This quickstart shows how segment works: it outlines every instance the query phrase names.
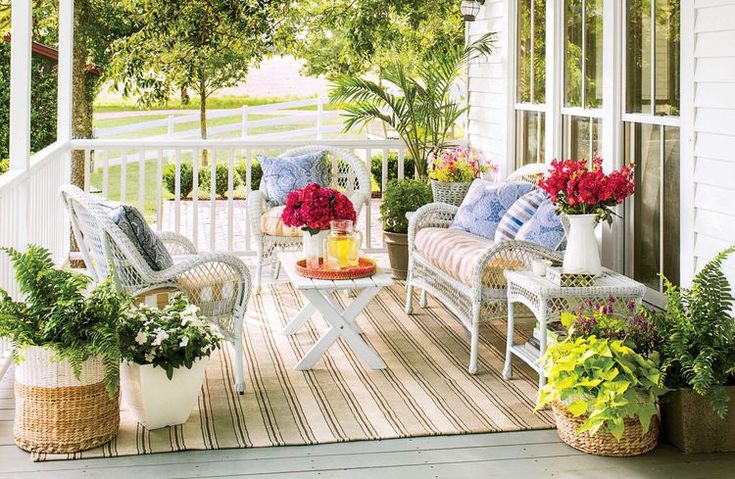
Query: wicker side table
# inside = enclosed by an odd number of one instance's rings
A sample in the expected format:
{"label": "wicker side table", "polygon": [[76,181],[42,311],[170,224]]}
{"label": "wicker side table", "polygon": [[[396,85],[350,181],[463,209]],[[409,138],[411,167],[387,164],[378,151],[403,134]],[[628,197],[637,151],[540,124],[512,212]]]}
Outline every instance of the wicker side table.
{"label": "wicker side table", "polygon": [[[506,356],[503,374],[506,381],[512,378],[511,358],[514,354],[539,373],[539,388],[545,384],[545,378],[538,359],[545,354],[547,343],[547,324],[559,319],[561,312],[575,309],[583,302],[589,300],[606,301],[613,297],[615,309],[628,307],[628,303],[632,301],[638,306],[642,301],[646,290],[645,286],[621,274],[605,269],[601,277],[597,278],[596,285],[589,287],[561,287],[543,277],[536,276],[531,271],[517,271],[505,270],[504,275],[507,282],[508,314],[508,322]],[[528,307],[539,323],[541,332],[539,353],[532,351],[523,344],[516,345],[513,341],[514,325],[514,303],[520,303]]]}

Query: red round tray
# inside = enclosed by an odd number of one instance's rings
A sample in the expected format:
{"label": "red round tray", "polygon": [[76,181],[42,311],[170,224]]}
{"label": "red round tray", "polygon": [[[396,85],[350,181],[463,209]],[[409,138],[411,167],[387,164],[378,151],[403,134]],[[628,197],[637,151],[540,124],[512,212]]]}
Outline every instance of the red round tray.
{"label": "red round tray", "polygon": [[[374,274],[376,270],[376,264],[374,260],[364,257],[359,257],[359,266],[337,270],[328,270],[321,267],[316,269],[311,269],[306,267],[306,259],[298,260],[296,264],[296,271],[299,275],[313,279],[330,280],[345,280],[356,279],[370,276]],[[323,259],[320,259],[320,265],[323,265]]]}

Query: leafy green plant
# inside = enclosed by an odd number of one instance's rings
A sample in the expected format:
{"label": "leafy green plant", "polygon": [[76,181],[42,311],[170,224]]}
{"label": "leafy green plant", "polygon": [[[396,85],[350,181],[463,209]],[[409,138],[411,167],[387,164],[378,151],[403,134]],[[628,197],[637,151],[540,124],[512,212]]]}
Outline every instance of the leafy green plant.
{"label": "leafy green plant", "polygon": [[415,160],[416,174],[419,179],[426,178],[429,159],[449,145],[451,129],[467,109],[453,99],[451,93],[465,66],[475,59],[490,56],[495,38],[495,33],[488,33],[470,45],[442,50],[437,49],[418,61],[416,66],[411,67],[400,61],[381,71],[381,81],[377,82],[354,76],[343,76],[335,79],[330,98],[333,103],[345,103],[345,130],[365,126],[372,120],[383,121],[397,132],[406,145],[410,156]]}
{"label": "leafy green plant", "polygon": [[14,267],[20,291],[25,297],[25,301],[14,301],[5,290],[0,290],[0,336],[6,337],[20,347],[15,360],[21,361],[23,347],[38,346],[50,349],[61,359],[68,360],[76,374],[80,375],[82,363],[93,356],[101,356],[104,365],[106,389],[111,396],[117,391],[120,351],[117,325],[120,317],[126,313],[130,303],[129,297],[117,291],[110,280],[106,280],[86,295],[85,293],[92,281],[90,277],[56,268],[48,250],[32,244],[25,253],[9,248],[4,248]]}
{"label": "leafy green plant", "polygon": [[[193,190],[193,168],[190,162],[182,162],[180,166],[180,199],[189,197]],[[176,179],[176,164],[170,163],[163,168],[163,181],[166,188],[172,195],[175,195]],[[204,169],[200,167],[198,172],[199,186],[208,185],[208,176]]]}
{"label": "leafy green plant", "polygon": [[[223,164],[218,164],[215,168],[215,192],[217,196],[223,199],[227,198],[229,179],[229,169],[227,165]],[[211,183],[211,167],[206,168],[202,168],[199,175],[200,180],[199,185],[209,192]],[[240,176],[233,170],[233,190],[241,184]]]}
{"label": "leafy green plant", "polygon": [[425,181],[409,179],[396,179],[389,182],[380,207],[380,213],[384,231],[395,233],[407,233],[408,229],[408,221],[406,218],[406,212],[412,212],[432,201],[432,194],[431,189]]}
{"label": "leafy green plant", "polygon": [[663,363],[667,386],[674,388],[690,387],[697,393],[709,399],[715,412],[723,419],[728,411],[728,396],[722,386],[733,384],[735,379],[735,319],[732,315],[734,300],[731,287],[721,267],[725,259],[735,251],[735,245],[721,252],[694,277],[691,288],[680,288],[665,279],[666,310],[653,316],[662,338]]}
{"label": "leafy green plant", "polygon": [[191,368],[195,360],[208,356],[219,347],[221,339],[212,326],[208,325],[205,318],[199,315],[199,309],[188,301],[179,293],[174,296],[166,307],[162,310],[144,305],[140,305],[131,310],[123,319],[119,328],[121,352],[123,360],[142,365],[151,364],[155,367],[161,367],[166,371],[167,377],[171,379],[176,369],[182,367]]}
{"label": "leafy green plant", "polygon": [[654,357],[648,359],[637,353],[621,340],[601,339],[594,336],[581,336],[550,345],[542,360],[547,383],[540,391],[537,409],[555,401],[561,401],[574,417],[587,416],[578,432],[596,433],[601,429],[620,439],[624,432],[624,419],[637,417],[645,432],[649,429],[652,417],[656,414],[656,399],[667,391],[662,384],[663,376]]}
{"label": "leafy green plant", "polygon": [[4,159],[0,160],[0,175],[3,174],[9,170],[9,159]]}
{"label": "leafy green plant", "polygon": [[[382,154],[373,154],[371,157],[371,173],[376,184],[378,184],[382,192]],[[387,181],[393,180],[398,178],[398,154],[395,152],[389,152],[387,156]],[[404,176],[410,178],[415,176],[415,167],[413,159],[409,157],[404,157]]]}
{"label": "leafy green plant", "polygon": [[[258,161],[253,161],[251,164],[251,191],[259,190],[261,180],[263,175],[263,171],[261,166]],[[242,184],[246,184],[247,174],[247,165],[245,161],[241,161],[235,168],[235,172],[236,171],[240,179]]]}

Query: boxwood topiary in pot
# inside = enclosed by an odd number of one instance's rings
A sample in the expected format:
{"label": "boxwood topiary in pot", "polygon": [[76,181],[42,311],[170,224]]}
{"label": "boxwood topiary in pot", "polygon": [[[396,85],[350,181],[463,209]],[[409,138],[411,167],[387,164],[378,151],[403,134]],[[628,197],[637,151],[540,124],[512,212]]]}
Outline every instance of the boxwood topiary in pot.
{"label": "boxwood topiary in pot", "polygon": [[87,293],[92,280],[87,276],[56,268],[49,251],[31,244],[25,254],[13,249],[4,249],[16,270],[16,278],[24,301],[14,301],[6,291],[0,290],[0,336],[10,339],[15,345],[14,355],[17,365],[15,372],[15,398],[16,402],[14,431],[16,442],[23,449],[36,452],[57,453],[74,452],[104,444],[116,435],[119,422],[118,389],[118,373],[120,353],[117,323],[129,306],[130,299],[117,291],[109,279]]}
{"label": "boxwood topiary in pot", "polygon": [[432,201],[431,189],[425,181],[408,179],[397,179],[389,182],[380,207],[381,220],[383,224],[383,230],[390,261],[393,277],[397,279],[406,279],[408,264],[408,243],[407,239],[408,223],[406,213],[413,212]]}
{"label": "boxwood topiary in pot", "polygon": [[666,309],[653,316],[662,339],[662,353],[664,361],[666,385],[674,390],[665,397],[661,407],[665,433],[671,442],[686,453],[735,451],[735,416],[729,404],[735,399],[735,319],[732,313],[734,300],[731,287],[722,269],[723,263],[735,250],[734,245],[718,254],[713,260],[706,264],[694,278],[690,288],[680,288],[665,279],[665,293],[668,299]]}

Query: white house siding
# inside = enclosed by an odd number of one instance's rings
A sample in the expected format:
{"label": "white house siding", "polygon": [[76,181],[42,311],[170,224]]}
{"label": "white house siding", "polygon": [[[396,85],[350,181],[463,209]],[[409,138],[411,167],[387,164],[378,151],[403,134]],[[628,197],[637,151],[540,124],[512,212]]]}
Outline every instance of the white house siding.
{"label": "white house siding", "polygon": [[[694,214],[693,218],[694,240],[694,266],[697,271],[719,251],[735,242],[735,0],[695,0],[693,81],[694,85],[694,136]],[[735,284],[735,258],[730,258],[725,267],[731,284]]]}
{"label": "white house siding", "polygon": [[469,104],[468,137],[472,146],[481,150],[487,158],[505,169],[509,152],[508,137],[508,113],[509,109],[508,82],[512,80],[512,73],[508,68],[508,3],[504,0],[487,0],[478,17],[474,22],[469,23],[468,40],[473,41],[488,32],[497,32],[497,39],[495,51],[486,61],[479,60],[470,65],[468,79]]}

